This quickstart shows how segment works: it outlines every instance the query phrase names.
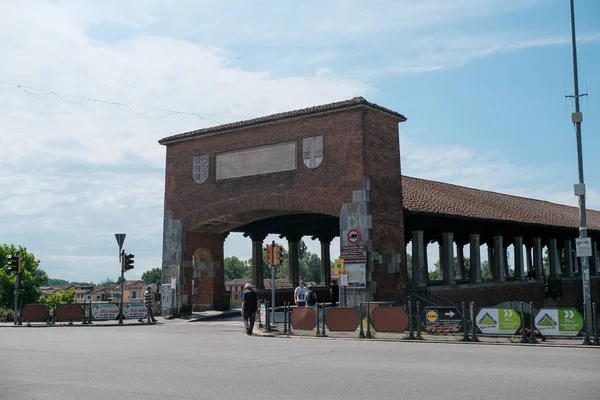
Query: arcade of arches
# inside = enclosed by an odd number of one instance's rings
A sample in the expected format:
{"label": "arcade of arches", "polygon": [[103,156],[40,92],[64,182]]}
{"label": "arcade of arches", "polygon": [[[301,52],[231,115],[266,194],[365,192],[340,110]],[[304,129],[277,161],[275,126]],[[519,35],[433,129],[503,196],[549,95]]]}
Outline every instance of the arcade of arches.
{"label": "arcade of arches", "polygon": [[[401,175],[398,124],[406,120],[405,116],[360,98],[170,136],[160,141],[167,149],[166,162],[163,255],[163,283],[177,282],[176,309],[181,311],[229,308],[229,296],[224,289],[223,244],[229,232],[241,232],[252,241],[252,281],[263,295],[263,248],[267,234],[277,234],[288,243],[290,287],[277,290],[277,302],[290,301],[299,274],[298,243],[304,235],[321,242],[321,299],[327,299],[330,280],[330,243],[338,236],[342,247],[360,246],[367,251],[365,266],[365,285],[354,290],[360,300],[389,300],[402,303],[410,292],[427,298],[431,293],[453,302],[474,301],[484,306],[512,300],[532,301],[537,305],[553,303],[580,307],[582,296],[579,259],[575,256],[574,241],[578,233],[578,210],[572,207],[420,179]],[[588,232],[593,240],[593,256],[589,259],[593,301],[600,300],[599,270],[600,212],[590,211],[588,215]],[[427,245],[436,242],[440,245],[440,281],[429,281],[428,274]],[[483,282],[481,274],[481,247],[486,246],[492,280]],[[407,246],[412,256],[412,265],[406,265]],[[543,268],[544,248],[548,253],[547,270]],[[349,231],[357,231],[356,240],[349,241]],[[468,270],[465,261],[465,248],[469,250]]]}

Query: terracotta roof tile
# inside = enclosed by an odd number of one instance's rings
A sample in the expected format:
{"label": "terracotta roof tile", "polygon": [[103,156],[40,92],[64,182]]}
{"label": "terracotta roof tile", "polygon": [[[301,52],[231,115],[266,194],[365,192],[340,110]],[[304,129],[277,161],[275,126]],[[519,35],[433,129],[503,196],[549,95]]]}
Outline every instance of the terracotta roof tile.
{"label": "terracotta roof tile", "polygon": [[234,130],[281,121],[289,119],[327,113],[361,107],[368,107],[383,112],[396,118],[403,123],[407,119],[401,114],[368,101],[362,97],[355,97],[351,99],[307,108],[279,113],[248,120],[231,123],[192,131],[178,134],[161,139],[158,143],[163,145],[192,138],[198,136]]}
{"label": "terracotta roof tile", "polygon": [[[579,208],[544,201],[476,189],[412,177],[402,176],[402,186],[404,207],[408,212],[435,214],[471,218],[512,222],[578,229],[579,219]],[[588,210],[587,214],[588,230],[600,231],[600,212]]]}

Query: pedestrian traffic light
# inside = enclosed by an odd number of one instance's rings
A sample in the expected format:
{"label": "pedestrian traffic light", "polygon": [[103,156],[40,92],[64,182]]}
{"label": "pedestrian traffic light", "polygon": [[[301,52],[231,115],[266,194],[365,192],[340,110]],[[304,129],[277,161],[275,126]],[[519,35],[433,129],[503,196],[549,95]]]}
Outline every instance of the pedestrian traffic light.
{"label": "pedestrian traffic light", "polygon": [[21,273],[21,256],[17,254],[17,255],[8,257],[7,263],[9,267],[10,272],[16,275]]}
{"label": "pedestrian traffic light", "polygon": [[132,254],[123,254],[122,259],[122,270],[123,272],[127,272],[129,270],[134,268],[133,263],[134,265],[134,260],[133,260],[135,256]]}
{"label": "pedestrian traffic light", "polygon": [[275,245],[274,253],[274,265],[280,265],[281,263],[281,246],[277,245]]}
{"label": "pedestrian traffic light", "polygon": [[272,265],[272,244],[268,244],[266,248],[266,264],[268,265]]}

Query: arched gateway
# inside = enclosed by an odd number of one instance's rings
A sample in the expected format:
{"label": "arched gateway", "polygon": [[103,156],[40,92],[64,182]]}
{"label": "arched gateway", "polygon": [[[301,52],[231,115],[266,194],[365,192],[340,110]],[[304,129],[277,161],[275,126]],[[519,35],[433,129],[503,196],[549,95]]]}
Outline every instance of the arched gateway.
{"label": "arched gateway", "polygon": [[[262,242],[268,234],[279,234],[288,240],[291,284],[298,284],[298,242],[305,234],[320,239],[322,246],[322,283],[329,283],[330,269],[329,244],[337,235],[346,254],[355,249],[366,249],[366,285],[356,290],[360,299],[400,300],[411,290],[421,292],[430,286],[427,277],[426,244],[431,241],[440,241],[442,281],[432,286],[450,296],[464,283],[466,300],[481,296],[481,278],[474,251],[479,255],[479,245],[490,242],[494,284],[506,282],[505,266],[506,245],[514,243],[515,249],[525,247],[528,270],[541,263],[541,246],[548,245],[553,254],[550,275],[559,277],[558,252],[577,235],[577,210],[573,208],[401,176],[398,125],[406,119],[403,115],[359,98],[170,136],[158,141],[167,147],[163,255],[163,283],[177,282],[176,310],[228,309],[230,300],[224,286],[223,243],[229,232],[242,232],[253,239],[253,283],[262,289]],[[474,265],[466,276],[464,266],[453,267],[454,243],[461,248],[469,242]],[[590,233],[596,241],[600,239],[600,212],[588,215]],[[524,286],[524,268],[521,254],[521,265],[515,264],[515,282]],[[412,241],[412,266],[406,267],[406,245]],[[564,272],[573,277],[576,271],[571,262]],[[528,291],[539,297],[539,289]],[[407,274],[409,267],[412,274],[410,283]],[[494,294],[494,301],[503,295]]]}

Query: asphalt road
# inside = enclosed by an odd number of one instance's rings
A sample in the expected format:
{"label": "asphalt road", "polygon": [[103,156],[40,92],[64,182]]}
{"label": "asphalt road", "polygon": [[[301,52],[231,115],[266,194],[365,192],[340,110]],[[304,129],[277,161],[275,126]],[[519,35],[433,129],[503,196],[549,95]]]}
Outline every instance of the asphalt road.
{"label": "asphalt road", "polygon": [[228,321],[196,322],[174,322],[151,326],[101,327],[0,328],[0,399],[293,399],[478,399],[600,399],[600,349],[499,346],[467,344],[400,343],[249,337],[243,333],[239,317]]}

